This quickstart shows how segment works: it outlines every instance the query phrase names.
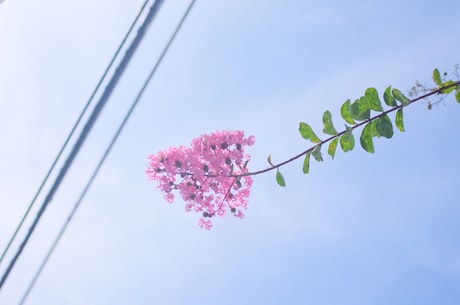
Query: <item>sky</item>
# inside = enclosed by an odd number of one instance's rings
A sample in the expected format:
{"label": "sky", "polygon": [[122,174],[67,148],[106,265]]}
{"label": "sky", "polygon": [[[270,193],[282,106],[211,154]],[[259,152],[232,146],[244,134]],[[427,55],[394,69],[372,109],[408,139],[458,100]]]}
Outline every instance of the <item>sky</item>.
{"label": "sky", "polygon": [[[274,163],[283,161],[311,147],[298,133],[298,122],[308,122],[321,138],[323,111],[331,110],[337,130],[344,128],[338,111],[345,100],[359,98],[369,86],[381,92],[390,85],[407,93],[417,80],[430,86],[433,68],[452,74],[455,65],[460,63],[459,2],[454,0],[396,1],[260,1],[197,1],[190,14],[28,298],[24,304],[314,304],[318,305],[403,304],[457,304],[460,297],[460,197],[458,193],[458,140],[454,133],[460,119],[460,105],[451,97],[429,110],[425,101],[404,109],[406,132],[395,131],[393,139],[375,139],[375,154],[366,153],[358,146],[350,153],[338,151],[333,161],[324,153],[324,163],[312,162],[309,175],[302,174],[302,159],[280,168],[288,184],[283,189],[276,184],[274,171],[255,177],[244,220],[229,217],[214,220],[210,232],[197,227],[199,215],[185,212],[182,200],[169,204],[145,174],[148,155],[171,146],[188,145],[194,137],[217,130],[241,130],[256,137],[255,145],[249,149],[251,171],[266,168],[269,153]],[[29,2],[9,0],[0,5],[0,137],[1,141],[0,246],[3,250],[114,53],[144,1],[66,1],[46,0]],[[167,41],[190,1],[165,1],[91,133],[0,292],[0,304],[18,304],[50,246]],[[0,268],[2,274],[30,224],[29,218]],[[34,217],[50,186],[49,182],[30,214]]]}

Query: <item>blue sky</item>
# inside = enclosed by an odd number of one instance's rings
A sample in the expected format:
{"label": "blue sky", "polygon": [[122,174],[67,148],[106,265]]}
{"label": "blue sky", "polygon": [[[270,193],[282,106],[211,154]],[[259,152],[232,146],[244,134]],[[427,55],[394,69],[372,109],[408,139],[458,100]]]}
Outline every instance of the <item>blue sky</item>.
{"label": "blue sky", "polygon": [[[246,219],[216,219],[210,232],[197,228],[198,215],[186,214],[181,200],[169,205],[144,174],[149,154],[170,146],[190,143],[194,137],[220,129],[241,129],[257,138],[251,150],[250,170],[265,169],[269,153],[277,163],[310,147],[297,132],[299,121],[309,122],[320,135],[322,113],[329,108],[338,129],[341,125],[338,111],[344,100],[359,98],[369,86],[382,92],[389,84],[407,93],[416,80],[429,82],[434,68],[450,72],[459,61],[459,3],[455,1],[255,1],[198,1],[58,247],[28,299],[27,304],[372,304],[457,304],[460,297],[460,259],[458,173],[458,143],[454,133],[460,117],[460,106],[451,98],[429,112],[423,102],[405,109],[406,132],[375,141],[376,154],[368,154],[358,147],[351,153],[338,152],[334,160],[326,156],[323,163],[312,163],[309,176],[301,173],[302,160],[282,168],[288,187],[277,187],[273,172],[255,177]],[[0,5],[0,132],[2,143],[0,208],[0,244],[3,249],[62,144],[143,1],[54,1],[27,2],[8,0]],[[185,1],[166,1],[69,173],[0,294],[1,304],[17,304],[125,113],[189,2]]]}

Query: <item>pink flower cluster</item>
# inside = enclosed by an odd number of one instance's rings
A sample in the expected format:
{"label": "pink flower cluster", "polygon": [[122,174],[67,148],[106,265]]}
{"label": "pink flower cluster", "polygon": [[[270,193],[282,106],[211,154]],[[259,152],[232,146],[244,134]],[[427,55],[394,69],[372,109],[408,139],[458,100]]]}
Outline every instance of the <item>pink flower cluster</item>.
{"label": "pink flower cluster", "polygon": [[203,135],[193,140],[190,147],[172,147],[149,156],[150,161],[146,171],[149,181],[154,180],[158,182],[158,188],[165,193],[164,197],[167,202],[172,203],[175,197],[173,192],[178,192],[186,203],[184,208],[188,212],[193,211],[203,214],[199,221],[199,226],[208,230],[213,226],[210,219],[216,215],[223,217],[230,211],[235,217],[244,218],[242,208],[246,209],[252,181],[251,176],[241,176],[248,172],[247,166],[250,156],[244,153],[244,147],[254,145],[254,136],[244,137],[244,131],[217,131],[208,135]]}

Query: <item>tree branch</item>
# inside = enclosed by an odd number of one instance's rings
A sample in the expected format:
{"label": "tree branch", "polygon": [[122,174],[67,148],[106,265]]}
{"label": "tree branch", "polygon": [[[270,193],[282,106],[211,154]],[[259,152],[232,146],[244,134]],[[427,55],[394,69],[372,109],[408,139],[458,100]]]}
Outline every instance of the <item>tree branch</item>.
{"label": "tree branch", "polygon": [[[460,80],[449,85],[441,87],[421,96],[420,96],[409,101],[408,105],[402,105],[396,106],[380,113],[372,117],[354,125],[349,127],[352,130],[367,124],[377,119],[397,110],[410,105],[418,101],[425,99],[430,96],[437,94],[443,94],[442,91],[450,88],[455,87],[460,85]],[[347,130],[344,130],[335,135],[328,138],[318,143],[306,150],[296,155],[289,159],[269,167],[265,169],[260,170],[237,175],[231,175],[231,177],[235,177],[252,176],[260,174],[274,170],[287,164],[311,152],[316,148],[325,144],[336,138],[338,138],[347,132]]]}

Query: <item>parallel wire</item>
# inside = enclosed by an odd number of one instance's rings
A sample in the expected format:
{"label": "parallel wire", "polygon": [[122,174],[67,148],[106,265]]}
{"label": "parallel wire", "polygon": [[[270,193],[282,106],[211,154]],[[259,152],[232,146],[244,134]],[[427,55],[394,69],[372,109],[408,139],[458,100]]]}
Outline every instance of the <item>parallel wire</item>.
{"label": "parallel wire", "polygon": [[29,214],[29,213],[47,181],[54,169],[57,163],[60,159],[63,152],[80,123],[83,117],[93,100],[101,85],[116,59],[121,50],[125,44],[140,16],[144,10],[149,0],[146,0],[142,6],[139,12],[119,46],[106,69],[100,79],[83,109],[65,141],[53,162],[45,177],[42,182],[33,198],[9,241],[0,258],[0,264],[2,262],[10,247],[24,223]]}
{"label": "parallel wire", "polygon": [[192,0],[179,23],[167,43],[156,63],[138,93],[136,97],[117,130],[92,174],[85,187],[81,193],[66,221],[52,244],[40,266],[29,285],[20,302],[19,305],[23,305],[30,293],[44,268],[65,232],[86,194],[90,188],[99,171],[128,121],[130,117],[159,66],[179,31],[192,8],[196,0]]}
{"label": "parallel wire", "polygon": [[26,245],[48,205],[51,201],[55,193],[58,189],[66,174],[82,146],[97,119],[123,73],[145,34],[148,26],[153,19],[163,1],[164,0],[156,0],[153,4],[144,22],[138,30],[138,32],[135,38],[129,47],[105,89],[100,99],[96,105],[81,132],[69,155],[59,173],[54,183],[48,193],[29,229],[29,230],[7,268],[0,281],[0,289],[2,288],[11,271]]}

